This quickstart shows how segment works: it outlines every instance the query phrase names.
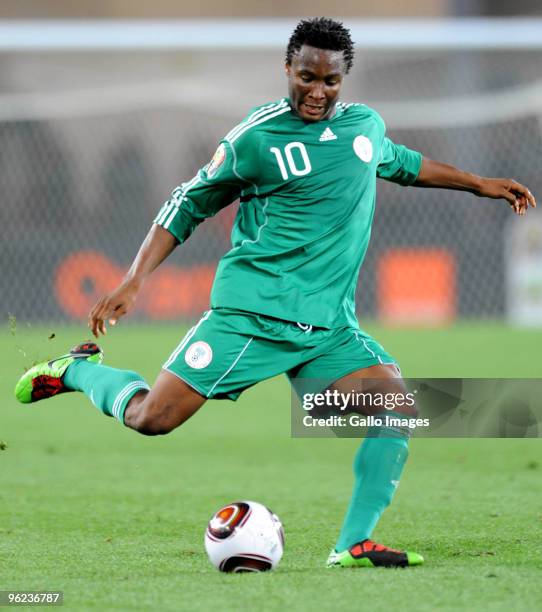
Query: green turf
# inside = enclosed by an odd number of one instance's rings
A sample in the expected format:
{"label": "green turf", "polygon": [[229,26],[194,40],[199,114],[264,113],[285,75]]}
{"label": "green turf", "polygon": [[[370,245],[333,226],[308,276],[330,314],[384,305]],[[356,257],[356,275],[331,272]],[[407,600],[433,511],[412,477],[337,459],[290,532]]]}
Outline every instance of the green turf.
{"label": "green turf", "polygon": [[[335,610],[340,608],[382,610],[500,610],[537,609],[542,599],[540,543],[542,539],[540,488],[542,477],[542,440],[413,440],[411,457],[394,502],[377,528],[376,538],[395,547],[408,547],[425,555],[426,566],[404,570],[345,570],[324,568],[325,558],[335,539],[349,495],[354,439],[290,439],[289,434],[289,390],[284,378],[265,382],[246,392],[238,402],[209,402],[194,418],[168,437],[145,438],[104,417],[81,396],[68,395],[29,406],[16,405],[11,392],[17,376],[34,360],[56,355],[83,338],[77,328],[34,329],[23,326],[15,334],[1,333],[0,407],[0,439],[8,446],[0,452],[0,589],[63,589],[66,609],[123,610]],[[409,376],[541,377],[540,351],[542,331],[515,331],[496,325],[464,325],[444,330],[390,330],[367,327],[398,359]],[[221,575],[209,565],[203,547],[203,532],[208,518],[221,504],[241,498],[255,499],[269,505],[282,519],[286,533],[286,551],[277,572],[259,575]],[[120,326],[105,338],[106,363],[136,369],[152,380],[181,332],[170,326],[147,328]]]}

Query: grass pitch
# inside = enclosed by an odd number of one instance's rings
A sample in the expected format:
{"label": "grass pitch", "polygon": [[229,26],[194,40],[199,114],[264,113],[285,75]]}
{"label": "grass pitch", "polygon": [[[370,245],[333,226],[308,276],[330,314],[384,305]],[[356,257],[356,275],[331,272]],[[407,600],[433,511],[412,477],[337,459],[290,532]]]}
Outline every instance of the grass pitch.
{"label": "grass pitch", "polygon": [[[358,442],[346,439],[290,439],[289,388],[284,377],[267,381],[247,391],[237,403],[212,401],[176,432],[162,438],[145,438],[102,416],[82,395],[71,394],[29,406],[17,405],[11,392],[18,375],[35,360],[56,356],[86,336],[82,328],[25,329],[1,333],[0,484],[0,589],[63,590],[66,610],[335,610],[339,608],[383,610],[517,610],[537,609],[542,599],[541,569],[542,518],[540,500],[542,473],[542,440],[413,440],[409,462],[395,500],[376,529],[375,538],[394,547],[408,547],[425,555],[426,566],[404,570],[328,570],[323,565],[337,535],[350,494],[351,460]],[[542,377],[542,332],[509,330],[496,324],[458,326],[441,330],[390,330],[367,327],[401,363],[405,376]],[[240,498],[260,500],[280,515],[286,530],[286,551],[277,572],[258,575],[222,575],[209,565],[203,546],[203,533],[207,520],[220,505]],[[151,381],[184,330],[173,327],[122,327],[112,330],[102,343],[110,365],[136,369]]]}

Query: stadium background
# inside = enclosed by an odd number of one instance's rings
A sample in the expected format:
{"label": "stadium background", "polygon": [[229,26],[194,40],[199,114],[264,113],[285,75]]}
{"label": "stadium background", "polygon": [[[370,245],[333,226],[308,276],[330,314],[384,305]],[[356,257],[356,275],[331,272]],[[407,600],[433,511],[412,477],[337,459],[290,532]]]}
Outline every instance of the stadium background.
{"label": "stadium background", "polygon": [[[351,491],[350,465],[357,440],[290,439],[289,387],[282,376],[245,392],[237,404],[214,401],[175,433],[155,440],[141,437],[98,414],[84,397],[72,394],[26,408],[16,404],[11,392],[16,379],[32,362],[59,354],[84,336],[86,311],[98,293],[113,285],[131,260],[156,211],[172,189],[210,159],[218,139],[254,105],[286,95],[282,64],[285,39],[299,16],[328,13],[325,2],[134,2],[126,0],[83,2],[3,0],[0,9],[0,79],[0,311],[6,322],[0,333],[0,588],[64,589],[66,609],[239,610],[332,610],[344,602],[369,603],[373,609],[474,610],[536,609],[540,601],[540,471],[542,464],[539,440],[412,440],[410,461],[393,506],[378,527],[375,537],[390,545],[422,551],[428,565],[416,572],[334,573],[322,568]],[[541,328],[515,326],[541,322],[542,231],[537,213],[517,220],[503,203],[478,200],[468,194],[402,188],[380,182],[373,239],[362,274],[358,302],[361,323],[397,357],[406,375],[424,377],[540,377]],[[540,201],[542,41],[538,2],[398,1],[334,2],[333,12],[358,28],[356,66],[346,83],[343,99],[367,101],[383,114],[393,138],[434,157],[484,174],[511,175],[528,185]],[[203,307],[216,261],[227,249],[234,206],[203,224],[148,286],[135,314],[102,340],[108,364],[137,370],[152,381],[165,357]],[[236,498],[254,498],[272,507],[285,523],[287,542],[284,560],[274,576],[220,576],[209,565],[202,547],[203,525],[216,508]],[[93,49],[82,50],[87,33],[63,43],[77,25],[72,22],[51,33],[52,18],[130,18],[165,18],[209,18],[176,45],[158,50],[156,36],[122,50],[114,39],[102,42],[108,23],[81,22],[95,28]],[[501,16],[502,21],[428,24],[387,21],[395,17],[445,18],[468,15]],[[221,45],[198,44],[222,16]],[[244,18],[264,19],[243,30]]]}
{"label": "stadium background", "polygon": [[[295,20],[276,21],[272,34],[265,30],[272,21],[227,21],[216,25],[215,48],[197,40],[205,23],[186,25],[176,44],[156,46],[163,30],[142,27],[137,43],[123,45],[116,33],[98,25],[80,41],[62,43],[70,28],[49,34],[42,20],[33,31],[21,30],[14,43],[5,38],[0,56],[0,185],[3,195],[0,220],[2,274],[0,278],[0,310],[27,321],[82,321],[98,295],[114,286],[133,257],[156,212],[172,190],[210,160],[220,138],[254,106],[286,95],[282,47]],[[471,26],[469,39],[454,25],[443,31],[450,44],[427,41],[430,24],[412,25],[408,36],[397,22],[381,22],[351,22],[358,49],[354,70],[345,83],[343,100],[365,102],[382,112],[392,138],[426,154],[484,175],[513,177],[540,194],[542,52],[537,21],[511,24],[483,39],[484,24]],[[381,182],[373,235],[357,295],[360,316],[398,323],[448,323],[456,318],[522,319],[510,297],[530,304],[525,320],[542,321],[542,279],[536,271],[542,250],[542,227],[538,219],[516,220],[502,203],[476,201],[470,194],[401,188]],[[141,320],[191,320],[205,308],[216,263],[229,247],[229,232],[236,208],[234,204],[206,223],[153,279],[151,287],[137,307]],[[444,13],[448,3],[418,3],[418,15],[429,5]]]}

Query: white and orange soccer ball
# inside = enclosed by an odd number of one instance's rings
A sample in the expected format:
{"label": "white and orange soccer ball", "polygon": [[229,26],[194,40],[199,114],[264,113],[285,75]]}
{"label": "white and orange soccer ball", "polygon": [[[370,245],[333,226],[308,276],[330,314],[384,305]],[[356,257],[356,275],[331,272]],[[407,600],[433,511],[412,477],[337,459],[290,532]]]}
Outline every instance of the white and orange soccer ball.
{"label": "white and orange soccer ball", "polygon": [[251,501],[242,501],[232,503],[219,509],[213,516],[208,524],[205,535],[205,547],[211,563],[219,570],[225,572],[258,572],[270,570],[276,567],[282,557],[284,545],[284,534],[281,522],[277,516],[265,506],[257,502]]}

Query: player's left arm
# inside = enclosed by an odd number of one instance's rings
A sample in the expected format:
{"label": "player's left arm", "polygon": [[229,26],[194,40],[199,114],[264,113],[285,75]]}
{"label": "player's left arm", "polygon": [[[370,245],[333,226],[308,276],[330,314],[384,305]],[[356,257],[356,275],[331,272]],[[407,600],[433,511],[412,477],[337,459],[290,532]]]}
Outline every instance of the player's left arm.
{"label": "player's left arm", "polygon": [[507,178],[491,178],[479,176],[459,169],[454,166],[423,157],[422,164],[418,175],[412,185],[420,187],[440,188],[467,191],[477,196],[495,199],[505,199],[517,215],[524,215],[529,207],[536,208],[536,200],[528,188],[515,180]]}

